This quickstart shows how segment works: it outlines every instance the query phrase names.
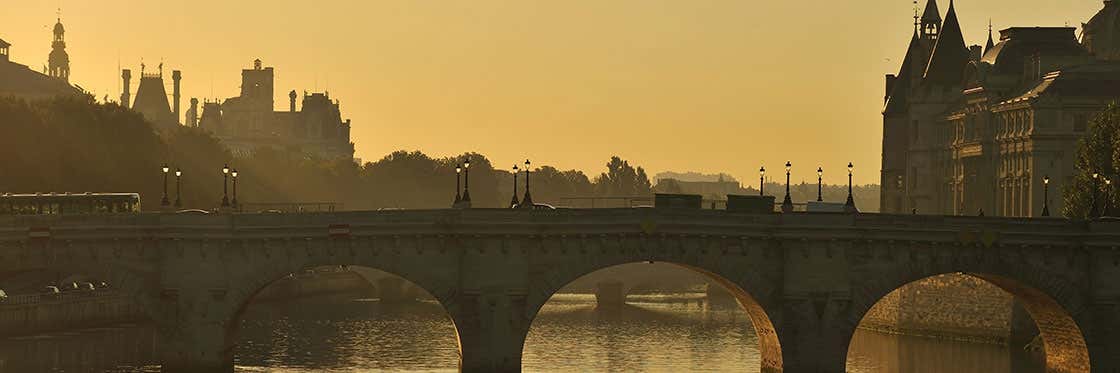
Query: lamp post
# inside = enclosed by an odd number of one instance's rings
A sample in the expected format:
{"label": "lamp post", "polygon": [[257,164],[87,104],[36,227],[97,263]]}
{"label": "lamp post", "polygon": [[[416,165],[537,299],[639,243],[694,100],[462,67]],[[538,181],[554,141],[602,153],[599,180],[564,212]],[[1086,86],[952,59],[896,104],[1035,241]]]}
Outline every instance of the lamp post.
{"label": "lamp post", "polygon": [[181,179],[182,173],[181,169],[176,169],[175,173],[176,179],[176,198],[174,204],[175,207],[178,208],[182,207],[181,196]]}
{"label": "lamp post", "polygon": [[819,202],[823,202],[823,168],[819,166],[817,171],[818,177],[818,197],[817,201]]}
{"label": "lamp post", "polygon": [[161,201],[161,206],[166,207],[170,205],[168,194],[168,174],[170,169],[166,163],[161,168],[163,175],[163,195]]}
{"label": "lamp post", "polygon": [[786,174],[787,178],[786,183],[786,193],[782,205],[782,209],[783,213],[788,213],[793,211],[793,205],[790,194],[790,179],[792,164],[790,161],[787,161],[786,166]]}
{"label": "lamp post", "polygon": [[519,168],[516,164],[512,167],[513,183],[513,190],[511,202],[510,208],[515,208],[519,205],[517,184],[517,179],[520,172]]}
{"label": "lamp post", "polygon": [[221,170],[223,175],[223,198],[221,203],[221,207],[229,207],[230,203],[228,197],[228,178],[230,170],[227,163]]}
{"label": "lamp post", "polygon": [[239,172],[235,169],[231,171],[233,189],[232,190],[232,199],[231,204],[235,210],[239,210],[239,205],[237,197],[237,184]]}
{"label": "lamp post", "polygon": [[533,208],[534,206],[531,195],[530,190],[530,175],[531,163],[528,159],[524,162],[525,180],[526,184],[524,197],[523,197],[520,205],[526,208]]}
{"label": "lamp post", "polygon": [[1095,171],[1092,175],[1091,202],[1091,208],[1089,214],[1089,219],[1095,218],[1099,216],[1099,210],[1097,200],[1097,195],[1099,187],[1098,181],[1100,177],[1100,173]]}
{"label": "lamp post", "polygon": [[461,188],[461,174],[463,169],[461,164],[457,164],[455,168],[456,180],[456,191],[454,200],[453,207],[458,207],[458,205],[462,200],[460,192]]}
{"label": "lamp post", "polygon": [[846,212],[854,213],[859,211],[858,210],[854,203],[852,184],[854,167],[851,161],[848,165],[848,194],[847,199],[845,204],[845,208]]}
{"label": "lamp post", "polygon": [[1048,204],[1048,191],[1050,182],[1050,178],[1048,176],[1044,176],[1043,183],[1044,181],[1044,196],[1043,207],[1041,215],[1043,217],[1049,217],[1050,215]]}
{"label": "lamp post", "polygon": [[470,203],[471,201],[469,190],[469,170],[471,163],[469,156],[463,164],[464,176],[464,186],[463,190],[462,201],[466,203]]}
{"label": "lamp post", "polygon": [[759,171],[760,179],[760,186],[759,190],[760,196],[764,196],[764,187],[765,173],[766,171],[764,166],[760,167]]}
{"label": "lamp post", "polygon": [[1112,186],[1111,188],[1112,182],[1110,178],[1106,176],[1103,177],[1105,186],[1104,195],[1104,207],[1101,215],[1107,217],[1112,215],[1111,207],[1112,203]]}

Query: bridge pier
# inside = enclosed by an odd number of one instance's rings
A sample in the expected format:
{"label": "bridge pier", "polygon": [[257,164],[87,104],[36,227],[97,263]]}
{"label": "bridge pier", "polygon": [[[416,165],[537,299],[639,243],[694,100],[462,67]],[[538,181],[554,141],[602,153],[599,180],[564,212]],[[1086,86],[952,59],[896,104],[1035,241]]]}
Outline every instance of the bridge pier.
{"label": "bridge pier", "polygon": [[598,283],[596,287],[596,299],[598,308],[620,308],[625,305],[626,296],[623,283],[616,281],[604,281]]}
{"label": "bridge pier", "polygon": [[522,353],[530,322],[525,315],[525,295],[517,294],[487,293],[486,294],[466,294],[459,297],[459,306],[452,316],[456,323],[461,350],[460,371],[464,373],[521,373]]}

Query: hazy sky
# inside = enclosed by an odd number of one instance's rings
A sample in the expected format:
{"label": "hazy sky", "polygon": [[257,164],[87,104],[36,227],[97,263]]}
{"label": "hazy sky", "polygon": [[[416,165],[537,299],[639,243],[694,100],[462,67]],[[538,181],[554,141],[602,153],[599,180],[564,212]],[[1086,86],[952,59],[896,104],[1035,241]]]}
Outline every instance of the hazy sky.
{"label": "hazy sky", "polygon": [[[795,1],[703,0],[409,0],[275,1],[7,0],[0,37],[12,43],[12,60],[41,69],[47,58],[56,9],[61,5],[72,68],[72,81],[101,96],[120,97],[118,65],[138,71],[142,57],[151,69],[163,59],[166,68],[183,70],[184,112],[190,97],[228,98],[239,92],[240,72],[258,58],[277,69],[276,105],[286,110],[288,90],[328,91],[341,101],[343,116],[352,119],[358,157],[370,162],[398,149],[420,150],[437,157],[477,150],[502,167],[529,157],[538,163],[599,173],[610,155],[619,155],[645,167],[651,175],[661,171],[729,172],[748,184],[757,183],[757,169],[762,163],[777,176],[787,158],[795,164],[793,181],[812,180],[818,164],[826,168],[826,182],[845,183],[843,167],[850,160],[857,165],[856,183],[879,182],[883,74],[896,72],[912,29],[912,0]],[[959,0],[956,5],[969,44],[983,44],[989,18],[999,27],[1081,25],[1102,7],[1102,0]],[[939,2],[944,13],[949,1]]]}

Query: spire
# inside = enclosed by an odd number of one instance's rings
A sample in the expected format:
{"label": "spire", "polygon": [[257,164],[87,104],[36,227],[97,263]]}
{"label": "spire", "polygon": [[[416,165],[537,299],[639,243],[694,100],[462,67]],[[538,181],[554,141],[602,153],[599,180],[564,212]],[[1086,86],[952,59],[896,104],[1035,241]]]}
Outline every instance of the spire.
{"label": "spire", "polygon": [[925,10],[921,18],[921,23],[941,23],[942,20],[940,16],[938,6],[936,0],[928,0]]}
{"label": "spire", "polygon": [[950,0],[949,9],[940,35],[938,39],[925,74],[925,80],[930,83],[951,85],[959,83],[962,78],[964,69],[969,60],[970,53],[964,41],[959,22],[955,11],[954,2]]}
{"label": "spire", "polygon": [[989,22],[988,33],[988,38],[984,51],[985,54],[989,51],[994,47],[993,35],[993,31],[992,22],[990,18]]}
{"label": "spire", "polygon": [[70,64],[69,57],[66,51],[65,34],[65,29],[61,22],[59,9],[59,14],[57,18],[57,22],[53,29],[52,50],[48,57],[49,68],[47,70],[49,76],[68,81],[70,72]]}

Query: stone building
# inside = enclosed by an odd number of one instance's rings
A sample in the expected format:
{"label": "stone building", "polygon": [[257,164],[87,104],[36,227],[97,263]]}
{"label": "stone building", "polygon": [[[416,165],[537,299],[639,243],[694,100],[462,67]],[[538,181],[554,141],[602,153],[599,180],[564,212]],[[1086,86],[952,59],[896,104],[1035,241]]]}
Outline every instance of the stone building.
{"label": "stone building", "polygon": [[[1001,30],[996,41],[990,27],[986,46],[966,45],[952,0],[943,21],[935,0],[929,0],[922,16],[915,16],[914,32],[898,75],[887,75],[883,135],[881,207],[883,212],[969,215],[983,213],[990,215],[1025,217],[1041,215],[1045,203],[1054,215],[1062,210],[1062,190],[1074,175],[1077,144],[1093,115],[1120,97],[1120,29],[1117,24],[1120,5],[1106,0],[1103,9],[1084,26],[1079,40],[1075,27],[1014,27]],[[1048,176],[1051,180],[1047,193],[1043,180]]]}
{"label": "stone building", "polygon": [[132,99],[130,90],[132,74],[131,70],[125,69],[121,71],[123,89],[121,97],[121,104],[141,114],[158,129],[172,128],[180,125],[181,72],[177,70],[172,71],[173,88],[172,103],[168,103],[163,74],[163,65],[161,62],[157,72],[151,73],[145,71],[145,65],[141,63],[141,76],[134,101]]}
{"label": "stone building", "polygon": [[195,116],[199,118],[198,126],[211,132],[223,142],[236,157],[249,157],[256,149],[265,148],[294,151],[324,159],[353,158],[355,148],[350,140],[350,120],[342,121],[338,100],[332,101],[328,93],[303,93],[301,108],[297,112],[297,100],[299,96],[294,90],[289,93],[288,111],[274,111],[274,68],[262,66],[260,59],[254,61],[253,69],[242,70],[241,96],[226,99],[223,103],[204,101],[200,117],[197,113],[196,101],[192,99],[192,108],[188,110],[188,116]]}
{"label": "stone building", "polygon": [[42,74],[25,65],[17,63],[12,60],[12,44],[0,38],[0,96],[12,96],[25,99],[42,99],[60,96],[79,96],[85,94],[81,89],[72,85],[68,82],[69,74],[69,58],[65,51],[64,34],[64,29],[60,21],[56,25],[54,31],[54,40],[52,44],[54,48],[49,57],[50,68],[44,67]]}

